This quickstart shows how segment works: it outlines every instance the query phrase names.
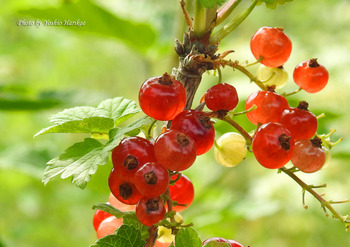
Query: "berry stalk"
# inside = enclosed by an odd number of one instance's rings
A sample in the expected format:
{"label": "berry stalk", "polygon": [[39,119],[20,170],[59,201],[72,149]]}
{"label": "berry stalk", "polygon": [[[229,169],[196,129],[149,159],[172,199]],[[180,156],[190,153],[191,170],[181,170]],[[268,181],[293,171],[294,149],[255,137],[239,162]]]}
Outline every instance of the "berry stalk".
{"label": "berry stalk", "polygon": [[[345,225],[347,232],[350,228],[350,222],[349,217],[348,215],[344,216],[343,216],[334,209],[331,204],[335,204],[334,203],[333,201],[328,201],[323,198],[322,195],[318,194],[313,188],[315,188],[315,187],[308,185],[304,182],[290,170],[284,167],[278,169],[286,174],[300,185],[303,189],[303,190],[307,191],[317,199],[321,204],[321,206],[327,214],[326,209],[328,209],[332,214],[333,218],[335,218],[343,222]],[[343,202],[348,202],[348,200],[344,200],[346,201],[340,201]]]}

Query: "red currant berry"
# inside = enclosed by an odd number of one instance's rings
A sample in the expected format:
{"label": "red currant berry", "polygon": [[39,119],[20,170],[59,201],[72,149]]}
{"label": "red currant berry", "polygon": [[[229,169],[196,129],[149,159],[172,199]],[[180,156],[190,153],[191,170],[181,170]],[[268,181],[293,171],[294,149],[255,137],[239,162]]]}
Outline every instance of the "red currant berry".
{"label": "red currant berry", "polygon": [[311,60],[305,61],[296,66],[293,73],[293,78],[295,83],[304,90],[309,93],[315,93],[320,91],[326,86],[328,82],[329,76],[327,69],[323,66],[318,63],[316,59],[309,59]]}
{"label": "red currant berry", "polygon": [[136,172],[135,177],[135,185],[139,192],[144,196],[151,197],[158,196],[164,193],[168,187],[169,181],[169,175],[167,169],[155,162],[149,162],[144,165]]}
{"label": "red currant berry", "polygon": [[98,228],[97,232],[96,230],[97,238],[101,238],[107,235],[113,234],[115,230],[123,224],[123,222],[121,218],[119,219],[114,216],[110,216],[102,221]]}
{"label": "red currant berry", "polygon": [[209,243],[213,242],[216,243],[214,242],[225,243],[230,244],[228,240],[220,237],[211,237],[213,238],[209,238],[205,240],[202,242],[202,246],[203,246]]}
{"label": "red currant berry", "polygon": [[288,36],[284,33],[282,28],[262,27],[254,34],[251,40],[250,45],[251,50],[254,56],[257,60],[262,58],[261,63],[269,67],[278,67],[283,65],[288,59],[291,53],[292,49],[292,44]]}
{"label": "red currant berry", "polygon": [[111,193],[110,192],[109,199],[110,200],[108,200],[111,205],[116,208],[120,210],[121,211],[135,211],[136,204],[132,205],[125,204],[121,202]]}
{"label": "red currant berry", "polygon": [[166,121],[171,120],[179,113],[184,109],[186,102],[186,91],[184,87],[181,83],[170,76],[169,74],[165,73],[163,76],[150,78],[143,83],[139,92],[139,102],[140,106],[144,112],[146,114],[154,119]]}
{"label": "red currant berry", "polygon": [[291,158],[293,153],[294,147],[294,140],[291,136],[290,132],[282,125],[278,123],[268,123],[261,126],[256,132],[253,139],[252,145],[252,149],[255,156],[258,162],[263,166],[267,168],[273,169],[280,168],[286,164]]}
{"label": "red currant berry", "polygon": [[238,102],[238,95],[236,89],[232,85],[225,83],[220,83],[208,89],[205,95],[205,102],[208,108],[213,111],[217,111],[221,110],[230,111],[234,109],[237,106]]}
{"label": "red currant berry", "polygon": [[143,197],[138,203],[136,207],[136,215],[139,221],[143,224],[150,227],[152,225],[157,223],[164,218],[166,211],[165,206],[163,202],[159,197],[153,198]]}
{"label": "red currant berry", "polygon": [[122,179],[115,171],[113,168],[110,174],[108,181],[110,190],[113,195],[121,202],[125,204],[132,205],[136,204],[142,197],[142,196],[138,190],[136,189],[135,185]]}
{"label": "red currant berry", "polygon": [[280,123],[286,127],[291,133],[294,139],[300,139],[302,138],[309,139],[316,133],[318,124],[316,116],[308,110],[308,103],[302,100],[297,108],[292,107],[283,111],[281,116]]}
{"label": "red currant berry", "polygon": [[125,180],[133,183],[134,179],[134,175],[139,168],[146,163],[149,162],[155,161],[153,145],[147,140],[143,138],[139,137],[130,137],[121,141],[119,145],[112,151],[112,161],[114,168],[119,175]]}
{"label": "red currant berry", "polygon": [[155,155],[157,162],[167,169],[173,171],[182,171],[188,169],[194,162],[196,158],[197,151],[196,144],[193,139],[187,136],[181,132],[177,130],[169,130],[159,136],[156,140],[154,144],[154,149]]}
{"label": "red currant berry", "polygon": [[243,245],[238,242],[234,240],[230,240],[229,238],[228,242],[230,243],[230,247],[245,247]]}
{"label": "red currant berry", "polygon": [[306,139],[301,139],[296,142],[293,154],[291,161],[292,161],[293,165],[303,172],[308,173],[312,173],[317,171],[321,169],[325,163],[326,157],[325,151],[321,147],[322,140],[316,137],[312,140]]}
{"label": "red currant berry", "polygon": [[282,112],[289,107],[288,101],[282,96],[278,94],[271,91],[257,91],[249,96],[245,104],[245,109],[248,110],[254,106],[255,104],[257,108],[251,111],[246,114],[248,118],[252,123],[256,125],[259,123],[264,124],[270,122],[279,122]]}
{"label": "red currant berry", "polygon": [[182,132],[189,137],[193,139],[196,144],[197,148],[197,155],[203,154],[210,150],[214,143],[215,131],[213,125],[210,120],[210,118],[200,111],[194,110],[185,110],[176,116],[172,122],[171,129],[174,130],[178,130]]}
{"label": "red currant berry", "polygon": [[112,215],[104,211],[100,210],[96,210],[94,215],[93,218],[93,226],[95,230],[96,231],[97,231],[100,224],[103,220],[111,216],[112,216]]}
{"label": "red currant berry", "polygon": [[[194,197],[194,187],[190,179],[186,176],[182,174],[180,178],[176,181],[174,185],[170,185],[169,188],[170,197],[172,201],[176,201],[177,203],[182,205],[177,205],[173,206],[173,210],[177,212],[180,212],[184,210],[191,205],[192,202]],[[172,178],[174,181],[177,177],[177,175],[173,175]]]}

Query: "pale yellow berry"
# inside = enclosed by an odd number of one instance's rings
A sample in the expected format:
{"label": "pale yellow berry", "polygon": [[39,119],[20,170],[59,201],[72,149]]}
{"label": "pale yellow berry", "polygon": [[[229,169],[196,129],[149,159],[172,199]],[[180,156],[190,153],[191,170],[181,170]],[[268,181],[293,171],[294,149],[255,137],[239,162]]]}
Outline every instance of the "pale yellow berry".
{"label": "pale yellow berry", "polygon": [[247,146],[246,141],[243,136],[235,132],[228,132],[221,136],[217,141],[214,148],[214,155],[217,162],[222,165],[227,167],[231,167],[235,166],[241,162],[245,157],[247,153]]}
{"label": "pale yellow berry", "polygon": [[288,74],[284,69],[283,67],[272,68],[262,65],[258,68],[257,72],[257,76],[258,80],[262,81],[266,86],[271,86],[275,85],[277,90],[278,89],[283,88],[286,84],[288,81]]}

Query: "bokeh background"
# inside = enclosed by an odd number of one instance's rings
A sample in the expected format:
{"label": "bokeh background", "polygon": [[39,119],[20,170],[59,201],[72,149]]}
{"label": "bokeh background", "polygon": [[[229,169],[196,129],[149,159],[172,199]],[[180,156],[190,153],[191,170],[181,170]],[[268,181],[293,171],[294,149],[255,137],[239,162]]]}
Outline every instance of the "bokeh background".
{"label": "bokeh background", "polygon": [[[92,225],[92,204],[107,201],[109,193],[107,177],[112,165],[101,166],[84,191],[78,188],[68,180],[56,180],[44,186],[41,179],[47,161],[61,153],[69,146],[85,137],[84,135],[50,134],[33,139],[33,135],[41,129],[50,125],[47,117],[66,108],[83,105],[95,106],[104,99],[120,96],[137,101],[138,88],[145,79],[168,72],[177,64],[173,44],[176,38],[181,39],[184,28],[184,21],[177,1],[146,0],[44,1],[14,0],[10,1],[0,0],[0,222],[0,247],[83,247],[94,243],[96,237]],[[350,246],[350,236],[341,222],[325,216],[318,202],[310,196],[306,195],[307,211],[302,207],[301,190],[295,182],[285,175],[261,167],[250,154],[241,164],[234,168],[225,168],[215,162],[212,151],[200,157],[186,173],[194,183],[196,194],[193,204],[182,214],[187,222],[193,222],[202,239],[217,236],[238,240],[246,246],[257,247],[329,247],[341,247]],[[350,88],[349,70],[350,66],[350,2],[346,0],[295,1],[271,10],[259,5],[247,20],[221,43],[220,51],[234,49],[231,59],[254,61],[249,46],[250,38],[260,26],[282,26],[293,42],[293,52],[285,67],[290,74],[299,62],[316,57],[330,72],[329,85],[321,92],[312,95],[302,92],[289,98],[291,106],[295,106],[299,100],[307,100],[310,105],[309,109],[317,115],[325,112],[326,118],[320,119],[319,134],[326,133],[332,128],[337,130],[332,139],[343,137],[344,141],[333,149],[331,161],[326,168],[315,174],[298,174],[309,184],[328,184],[327,189],[321,189],[327,199],[339,200],[350,198],[349,162],[350,132],[349,96]],[[247,96],[258,88],[238,72],[226,68],[223,72],[223,80],[237,87],[241,102],[237,110],[243,109],[243,103]],[[79,18],[87,23],[83,27],[41,26],[17,26],[19,20],[75,20]],[[204,77],[196,99],[197,103],[206,89],[217,82],[218,78],[209,72]],[[216,122],[217,134],[233,130],[230,126]],[[334,206],[342,214],[350,214],[350,203]],[[288,86],[278,92],[289,92],[298,88],[290,78]],[[248,130],[253,129],[244,116],[236,118]],[[239,10],[247,7],[250,1],[243,1]],[[253,72],[258,66],[250,68]]]}

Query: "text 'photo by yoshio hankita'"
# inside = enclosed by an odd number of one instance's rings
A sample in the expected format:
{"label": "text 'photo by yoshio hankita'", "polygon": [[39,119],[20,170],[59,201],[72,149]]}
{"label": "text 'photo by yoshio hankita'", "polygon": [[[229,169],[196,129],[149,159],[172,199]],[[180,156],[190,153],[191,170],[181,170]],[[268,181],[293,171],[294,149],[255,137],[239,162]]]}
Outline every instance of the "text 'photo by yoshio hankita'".
{"label": "text 'photo by yoshio hankita'", "polygon": [[78,19],[74,20],[66,19],[62,20],[58,19],[42,19],[44,20],[38,19],[33,20],[27,19],[21,19],[17,21],[17,26],[33,26],[37,27],[48,26],[64,26],[81,27],[86,25],[86,21],[85,21]]}

